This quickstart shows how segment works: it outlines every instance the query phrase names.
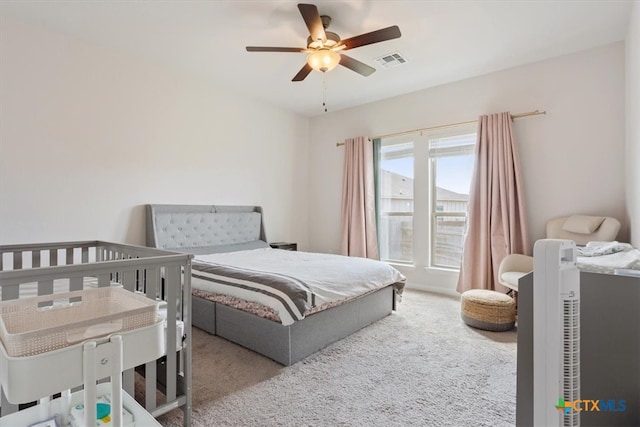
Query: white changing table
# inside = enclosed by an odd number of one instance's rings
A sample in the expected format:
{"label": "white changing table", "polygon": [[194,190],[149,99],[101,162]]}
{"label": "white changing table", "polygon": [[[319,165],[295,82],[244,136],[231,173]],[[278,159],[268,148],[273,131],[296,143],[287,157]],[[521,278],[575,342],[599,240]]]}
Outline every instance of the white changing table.
{"label": "white changing table", "polygon": [[[41,405],[34,406],[25,410],[19,411],[0,418],[0,426],[5,427],[29,426],[40,421],[43,421],[57,414],[62,414],[63,410],[62,399],[58,398],[53,400],[49,403],[48,414],[42,412]],[[147,427],[160,426],[162,425],[134,399],[125,392],[123,392],[123,403],[127,410],[133,414],[134,420],[136,427]],[[110,392],[111,387],[111,383],[100,383],[97,388],[97,395],[103,395]],[[82,392],[76,392],[71,395],[70,405],[75,405],[83,400]],[[70,408],[66,408],[67,413]]]}
{"label": "white changing table", "polygon": [[[0,418],[0,426],[27,426],[50,419],[55,416],[60,426],[68,426],[70,422],[69,412],[72,405],[82,402],[95,402],[91,404],[85,404],[86,416],[90,419],[96,419],[96,397],[112,392],[111,412],[113,424],[118,425],[121,417],[119,408],[123,406],[134,415],[134,425],[143,426],[161,425],[130,396],[122,390],[122,372],[163,356],[165,347],[164,321],[157,318],[155,323],[130,330],[115,332],[108,336],[94,338],[62,348],[29,356],[9,356],[4,344],[0,343],[0,381],[9,401],[15,403],[42,400],[39,405]],[[69,390],[84,384],[84,390],[71,394],[63,391],[62,397],[48,401],[49,397],[63,390]],[[104,383],[96,385],[96,381],[110,376],[112,383]]]}

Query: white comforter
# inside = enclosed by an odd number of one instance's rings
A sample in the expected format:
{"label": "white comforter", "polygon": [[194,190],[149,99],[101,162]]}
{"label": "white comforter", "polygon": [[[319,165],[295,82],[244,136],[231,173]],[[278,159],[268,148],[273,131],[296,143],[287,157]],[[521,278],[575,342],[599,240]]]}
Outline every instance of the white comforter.
{"label": "white comforter", "polygon": [[[615,273],[617,269],[640,270],[640,250],[634,248],[630,245],[626,243],[612,242],[589,242],[585,248],[578,248],[577,266],[582,270],[603,273]],[[589,255],[587,256],[579,256],[581,255]]]}
{"label": "white comforter", "polygon": [[[223,265],[248,270],[272,273],[295,278],[305,283],[315,296],[315,305],[333,302],[360,295],[369,291],[397,283],[400,290],[406,278],[394,268],[383,262],[362,258],[264,248],[251,250],[205,255],[197,255],[194,259],[194,271],[198,269],[197,264]],[[278,303],[273,305],[263,300],[263,296],[258,293],[252,300],[265,303],[278,312],[284,325],[293,322]],[[209,291],[221,292],[219,284],[202,281],[194,281],[194,287]],[[241,289],[234,295],[247,300],[246,292]],[[224,293],[234,294],[234,288],[224,289]]]}

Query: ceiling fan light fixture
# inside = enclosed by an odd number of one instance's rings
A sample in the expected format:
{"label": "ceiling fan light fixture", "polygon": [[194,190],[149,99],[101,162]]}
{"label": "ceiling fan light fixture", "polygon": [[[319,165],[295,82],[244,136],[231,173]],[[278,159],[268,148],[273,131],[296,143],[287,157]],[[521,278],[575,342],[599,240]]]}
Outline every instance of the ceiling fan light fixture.
{"label": "ceiling fan light fixture", "polygon": [[322,72],[330,71],[338,65],[340,61],[340,55],[332,50],[330,49],[320,49],[310,53],[307,57],[307,62],[309,66],[315,70]]}
{"label": "ceiling fan light fixture", "polygon": [[247,46],[246,51],[251,52],[289,52],[293,53],[304,52],[308,54],[305,64],[292,79],[293,83],[302,81],[314,70],[325,72],[334,69],[338,64],[365,77],[376,71],[376,69],[341,52],[401,37],[400,29],[395,25],[355,36],[342,40],[338,34],[327,30],[331,22],[331,17],[324,15],[320,15],[316,5],[312,4],[298,3],[298,9],[308,30],[308,34],[306,48],[255,46]]}

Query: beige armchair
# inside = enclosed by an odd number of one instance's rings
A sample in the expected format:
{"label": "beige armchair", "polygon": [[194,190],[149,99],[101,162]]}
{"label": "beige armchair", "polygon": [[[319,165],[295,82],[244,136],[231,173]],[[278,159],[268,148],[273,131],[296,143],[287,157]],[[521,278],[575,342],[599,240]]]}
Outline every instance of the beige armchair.
{"label": "beige armchair", "polygon": [[[589,216],[581,215],[573,215],[552,219],[546,223],[546,237],[549,238],[573,240],[578,245],[585,245],[591,241],[615,241],[620,228],[620,223],[617,219],[610,217]],[[533,257],[520,254],[510,254],[503,259],[499,267],[498,276],[498,283],[517,292],[519,279],[533,270]]]}

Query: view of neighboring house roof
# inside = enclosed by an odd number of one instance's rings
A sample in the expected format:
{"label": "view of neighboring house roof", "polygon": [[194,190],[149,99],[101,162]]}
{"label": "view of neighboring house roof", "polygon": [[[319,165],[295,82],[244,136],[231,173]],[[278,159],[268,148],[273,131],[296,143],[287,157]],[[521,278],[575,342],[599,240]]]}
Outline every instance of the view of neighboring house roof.
{"label": "view of neighboring house roof", "polygon": [[456,192],[440,187],[436,187],[437,194],[436,195],[436,199],[439,200],[462,201],[469,201],[469,194],[464,194]]}
{"label": "view of neighboring house roof", "polygon": [[[413,178],[407,177],[400,174],[388,171],[382,171],[383,179],[389,184],[381,186],[381,193],[380,197],[386,199],[413,199]],[[437,200],[461,201],[468,201],[469,195],[452,191],[441,187],[436,187],[437,192],[436,197]]]}

